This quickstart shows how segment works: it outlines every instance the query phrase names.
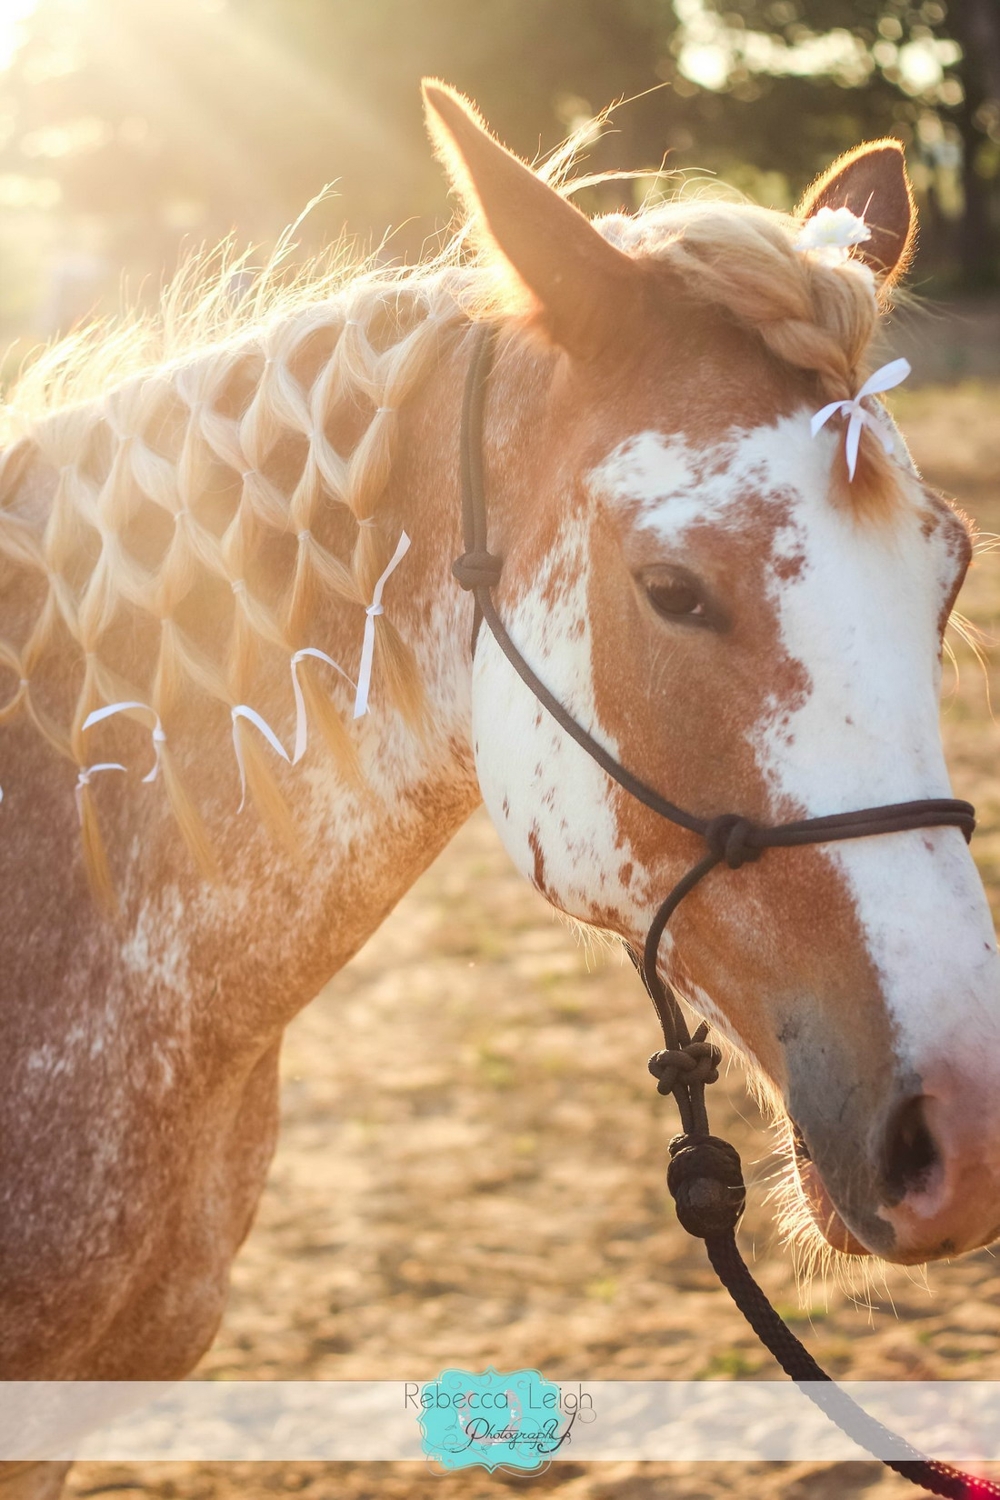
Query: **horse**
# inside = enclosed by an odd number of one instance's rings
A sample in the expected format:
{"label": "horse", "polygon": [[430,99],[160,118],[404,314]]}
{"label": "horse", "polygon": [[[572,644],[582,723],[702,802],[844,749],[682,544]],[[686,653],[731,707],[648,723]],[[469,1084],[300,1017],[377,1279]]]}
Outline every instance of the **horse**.
{"label": "horse", "polygon": [[[899,142],[869,142],[832,165],[791,216],[742,202],[679,198],[591,221],[571,203],[571,186],[509,154],[460,94],[425,84],[430,135],[466,217],[455,247],[414,268],[341,273],[235,302],[225,278],[165,324],[156,350],[137,325],[73,339],[31,369],[6,404],[0,465],[0,856],[3,860],[0,1369],[5,1380],[171,1380],[188,1374],[215,1336],[232,1261],[251,1224],[276,1139],[278,1055],[284,1026],[364,943],[482,799],[516,865],[559,912],[635,945],[701,843],[630,797],[553,722],[504,657],[450,572],[461,542],[459,415],[472,342],[484,320],[496,331],[481,450],[492,547],[505,559],[495,605],[530,666],[607,753],[680,806],[767,823],[949,793],[937,716],[942,635],[971,556],[968,525],[918,474],[888,416],[865,392],[881,316],[911,254],[916,220]],[[987,1245],[1000,1230],[1000,973],[989,908],[961,831],[943,827],[784,850],[701,883],[679,909],[658,955],[662,977],[745,1054],[794,1138],[797,1190],[818,1234],[838,1252],[913,1264]],[[64,1469],[41,1465],[8,1472],[5,1500],[55,1496]],[[857,230],[830,253],[820,230],[835,219]]]}

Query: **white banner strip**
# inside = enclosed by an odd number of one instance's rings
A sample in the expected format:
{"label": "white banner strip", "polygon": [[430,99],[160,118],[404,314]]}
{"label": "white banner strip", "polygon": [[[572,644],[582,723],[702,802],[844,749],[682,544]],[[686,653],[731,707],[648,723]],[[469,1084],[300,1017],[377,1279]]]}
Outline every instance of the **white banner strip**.
{"label": "white banner strip", "polygon": [[[178,1461],[419,1461],[425,1458],[419,1418],[440,1388],[432,1376],[424,1381],[340,1382],[308,1381],[189,1381],[182,1383],[48,1382],[0,1383],[0,1461],[35,1461],[66,1459],[121,1462]],[[552,1457],[584,1461],[846,1461],[869,1456],[838,1430],[791,1382],[744,1381],[560,1381],[558,1411],[521,1412],[520,1423],[552,1432]],[[841,1382],[863,1408],[931,1458],[961,1464],[1000,1461],[1000,1382],[900,1382]],[[888,1442],[883,1457],[899,1456]]]}

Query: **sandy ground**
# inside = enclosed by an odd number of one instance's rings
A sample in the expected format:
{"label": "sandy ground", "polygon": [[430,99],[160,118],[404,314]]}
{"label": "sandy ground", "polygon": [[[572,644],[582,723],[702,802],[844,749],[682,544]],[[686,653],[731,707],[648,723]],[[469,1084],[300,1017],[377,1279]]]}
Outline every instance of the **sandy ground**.
{"label": "sandy ground", "polygon": [[[513,872],[486,818],[479,813],[403,902],[378,937],[290,1028],[284,1052],[284,1131],[257,1223],[235,1267],[231,1300],[219,1338],[197,1373],[203,1378],[431,1378],[447,1365],[541,1368],[551,1378],[778,1378],[778,1372],[714,1281],[701,1248],[677,1227],[662,1184],[666,1140],[675,1129],[672,1109],[657,1097],[644,1065],[657,1037],[648,1002],[618,954],[585,947]],[[752,1185],[741,1242],[765,1288],[832,1374],[849,1379],[1000,1378],[1000,1260],[987,1251],[918,1276],[894,1271],[865,1307],[834,1286],[813,1285],[800,1300],[789,1259],[777,1241],[765,1198],[774,1163],[770,1141],[735,1068],[714,1091],[714,1126],[739,1146]],[[480,1500],[526,1483],[480,1472],[437,1478],[418,1465],[86,1465],[70,1481],[74,1497],[135,1490],[187,1500],[274,1495]],[[877,1500],[916,1493],[876,1464],[563,1464],[531,1482],[534,1493],[566,1500],[718,1500],[727,1496],[814,1500],[863,1494]],[[915,390],[895,403],[930,479],[954,490],[986,529],[1000,531],[1000,386]],[[1000,916],[1000,787],[997,726],[990,719],[982,673],[962,650],[960,679],[947,675],[945,723],[957,794],[972,797],[981,812],[976,854]],[[985,554],[971,576],[961,607],[993,634],[1000,609],[1000,559]]]}

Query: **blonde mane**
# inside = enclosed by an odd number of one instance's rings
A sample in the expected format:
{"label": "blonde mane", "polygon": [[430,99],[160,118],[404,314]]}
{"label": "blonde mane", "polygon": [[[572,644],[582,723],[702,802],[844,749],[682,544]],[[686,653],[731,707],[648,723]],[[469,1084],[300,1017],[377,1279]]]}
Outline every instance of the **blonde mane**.
{"label": "blonde mane", "polygon": [[[435,363],[446,332],[477,316],[505,316],[522,309],[489,250],[467,253],[472,231],[431,263],[395,273],[337,263],[311,268],[290,283],[268,272],[249,289],[246,263],[223,255],[188,268],[164,300],[162,315],[79,332],[41,356],[17,383],[0,418],[0,556],[38,578],[41,604],[20,645],[0,636],[0,662],[16,685],[0,708],[0,727],[23,712],[47,742],[83,773],[77,790],[89,873],[97,890],[110,900],[111,883],[86,776],[85,719],[104,704],[133,700],[149,707],[129,712],[142,723],[169,724],[183,692],[192,686],[231,710],[244,700],[257,647],[263,642],[289,658],[307,644],[301,629],[320,590],[364,612],[396,541],[375,524],[395,459],[399,409]],[[786,363],[815,374],[824,399],[846,399],[857,390],[878,316],[871,277],[859,263],[830,269],[793,250],[796,220],[745,204],[677,201],[600,222],[606,236],[634,254],[654,256],[675,271],[687,295],[726,308]],[[375,661],[381,693],[416,728],[422,719],[422,695],[413,657],[389,619],[377,618]],[[127,682],[101,657],[102,641],[123,607],[139,612],[160,630],[146,682]],[[33,692],[32,680],[46,654],[64,648],[67,634],[80,657],[81,681],[69,725],[57,724]],[[206,580],[233,591],[229,638],[208,652],[177,620],[184,599]],[[12,509],[25,447],[22,438],[58,476],[42,534]],[[190,848],[204,871],[214,867],[207,833],[164,739],[159,761],[170,804]],[[310,719],[321,728],[343,774],[356,776],[353,741],[305,660],[300,679]],[[279,833],[293,837],[286,809],[259,743],[237,723],[250,792]],[[268,537],[295,538],[295,557],[283,598],[265,600],[246,576]],[[858,478],[839,487],[861,509],[891,493],[881,447],[864,432]],[[154,563],[139,561],[122,540],[139,507],[155,507],[170,531]],[[347,561],[322,545],[313,531],[317,513],[333,503],[356,525]],[[330,434],[345,403],[360,414],[360,426],[340,448]],[[287,440],[300,444],[302,465],[288,481]],[[565,154],[548,176],[565,172]]]}
{"label": "blonde mane", "polygon": [[[265,642],[287,657],[308,643],[300,633],[318,589],[365,610],[393,546],[373,524],[394,463],[399,408],[436,359],[443,331],[463,317],[444,271],[362,275],[345,282],[341,270],[327,270],[239,298],[240,265],[224,264],[207,282],[188,271],[157,328],[133,319],[118,329],[91,329],[46,352],[15,389],[4,415],[5,438],[25,437],[58,477],[43,535],[7,509],[0,509],[0,549],[9,560],[47,580],[47,594],[22,645],[0,638],[0,661],[18,683],[0,710],[0,726],[23,710],[50,745],[84,771],[89,761],[83,726],[91,711],[114,701],[141,701],[161,724],[168,723],[182,693],[191,686],[232,709],[244,701],[257,648]],[[123,604],[159,622],[159,647],[146,684],[126,683],[101,657],[101,643]],[[82,656],[82,679],[69,727],[56,723],[32,694],[32,678],[42,658],[67,631]],[[377,617],[375,668],[388,699],[416,727],[421,719],[421,690],[411,653],[387,616]],[[174,618],[184,599],[208,579],[233,591],[229,641],[211,655]],[[214,869],[209,840],[165,739],[159,746],[160,768],[177,821],[202,869]],[[266,539],[279,534],[296,538],[296,556],[285,597],[276,603],[260,597],[245,576]],[[235,725],[251,794],[279,833],[293,837],[281,797],[252,730]],[[297,673],[311,720],[319,725],[346,775],[356,774],[353,741],[304,660]],[[138,504],[158,506],[173,530],[155,567],[142,565],[121,541]],[[327,551],[313,532],[318,508],[340,504],[357,525],[353,549],[347,562]],[[107,898],[110,884],[87,780],[77,788],[89,869],[96,888]],[[333,415],[346,400],[368,414],[362,433],[349,451],[340,452],[327,435]],[[276,454],[290,436],[301,440],[305,453],[296,479],[283,490],[275,480]],[[97,541],[94,565],[78,578],[77,558]],[[231,514],[220,530],[215,517],[223,491]],[[14,469],[17,446],[3,456]],[[122,381],[122,361],[135,367]]]}
{"label": "blonde mane", "polygon": [[[817,405],[853,398],[871,371],[869,357],[881,312],[888,308],[887,290],[876,286],[874,275],[859,258],[832,265],[794,248],[802,224],[791,216],[743,202],[683,200],[666,203],[633,217],[616,216],[603,222],[604,233],[616,245],[634,255],[651,255],[670,268],[687,297],[725,309],[735,320],[757,335],[779,361],[815,376]],[[867,428],[854,480],[849,481],[842,445],[836,458],[830,498],[861,516],[877,517],[891,514],[899,493],[892,462]]]}

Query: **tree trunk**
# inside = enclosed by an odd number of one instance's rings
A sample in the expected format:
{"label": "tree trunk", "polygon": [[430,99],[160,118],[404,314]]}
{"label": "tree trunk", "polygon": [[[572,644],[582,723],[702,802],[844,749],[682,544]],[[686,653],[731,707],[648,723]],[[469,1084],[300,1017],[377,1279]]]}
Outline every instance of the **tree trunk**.
{"label": "tree trunk", "polygon": [[953,31],[964,52],[959,73],[966,97],[954,114],[962,138],[965,209],[959,232],[959,259],[963,283],[971,289],[995,285],[1000,278],[1000,228],[997,223],[998,183],[983,177],[977,169],[977,157],[983,141],[983,106],[992,105],[1000,111],[1000,0],[953,0],[949,16]]}

